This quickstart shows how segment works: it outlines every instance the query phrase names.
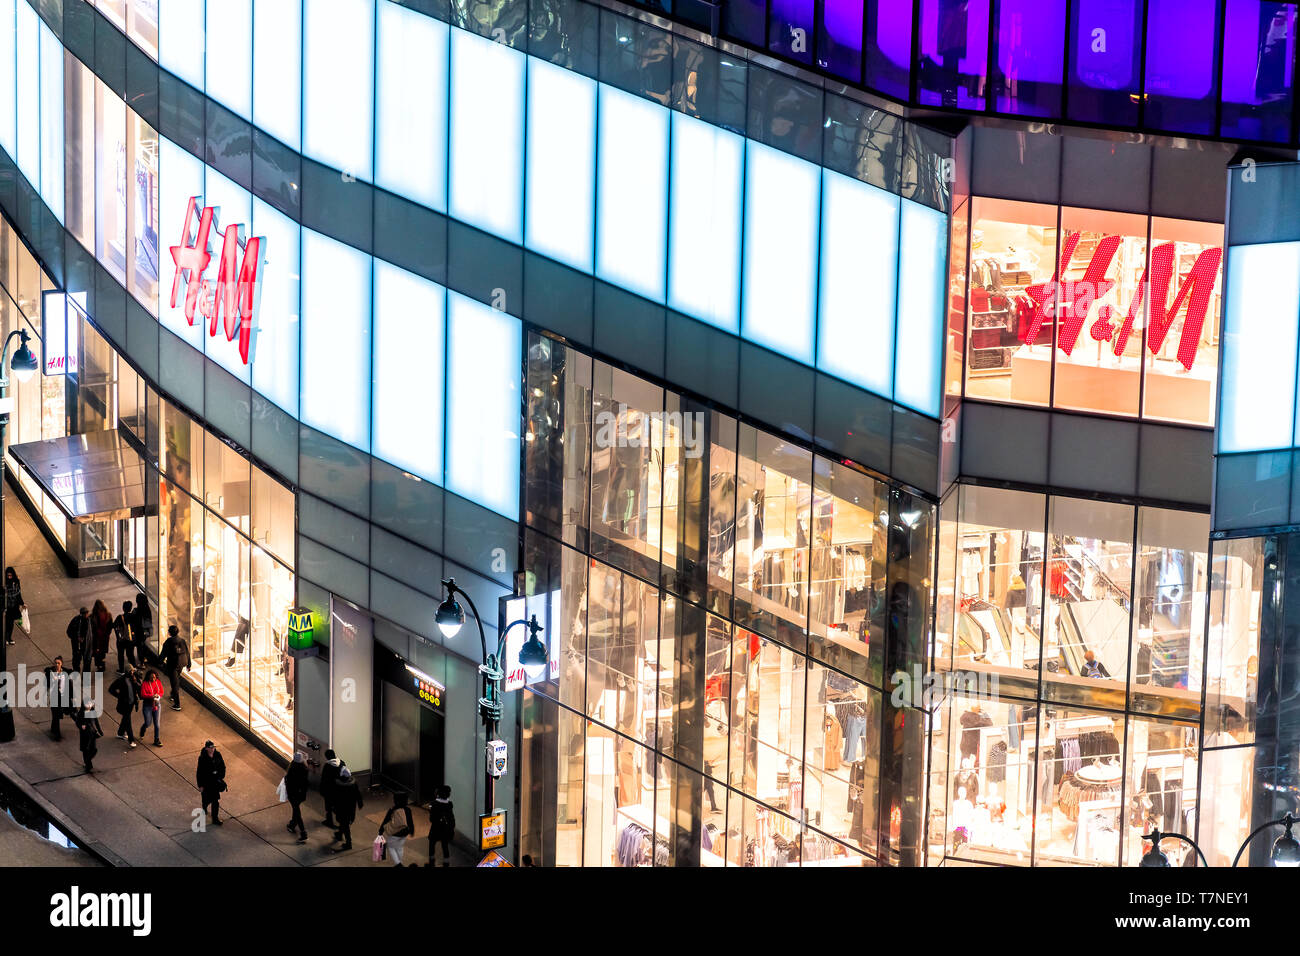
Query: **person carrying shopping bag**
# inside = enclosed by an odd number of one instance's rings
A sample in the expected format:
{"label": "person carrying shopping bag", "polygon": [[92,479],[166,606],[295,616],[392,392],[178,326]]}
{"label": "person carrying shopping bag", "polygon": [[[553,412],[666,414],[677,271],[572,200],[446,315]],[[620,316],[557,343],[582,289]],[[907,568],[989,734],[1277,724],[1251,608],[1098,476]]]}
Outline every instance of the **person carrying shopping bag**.
{"label": "person carrying shopping bag", "polygon": [[394,804],[387,812],[379,828],[378,835],[384,839],[387,854],[393,861],[396,866],[401,866],[403,862],[404,845],[413,831],[413,819],[408,803],[408,795],[403,792],[394,793]]}
{"label": "person carrying shopping bag", "polygon": [[15,623],[23,622],[24,630],[29,632],[30,625],[25,617],[26,607],[21,590],[21,582],[13,566],[5,567],[4,576],[4,639],[8,645],[14,645],[12,634]]}

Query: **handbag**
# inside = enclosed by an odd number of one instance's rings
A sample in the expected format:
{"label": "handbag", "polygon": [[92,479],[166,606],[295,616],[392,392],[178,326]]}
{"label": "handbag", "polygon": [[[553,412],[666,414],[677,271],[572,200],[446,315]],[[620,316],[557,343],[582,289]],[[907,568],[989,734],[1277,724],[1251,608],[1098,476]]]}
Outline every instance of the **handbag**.
{"label": "handbag", "polygon": [[372,845],[372,862],[380,862],[385,858],[386,848],[386,840],[382,834],[376,837]]}
{"label": "handbag", "polygon": [[20,625],[22,629],[27,635],[31,635],[31,624],[30,615],[27,606],[22,605],[20,615]]}
{"label": "handbag", "polygon": [[282,777],[277,786],[277,796],[280,803],[287,802],[287,790],[285,778]]}

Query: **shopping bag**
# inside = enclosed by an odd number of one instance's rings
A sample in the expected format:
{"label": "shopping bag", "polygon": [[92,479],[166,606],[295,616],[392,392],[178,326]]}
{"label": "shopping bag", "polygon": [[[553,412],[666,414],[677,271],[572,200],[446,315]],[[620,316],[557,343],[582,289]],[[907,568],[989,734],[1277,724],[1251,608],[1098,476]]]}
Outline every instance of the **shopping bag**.
{"label": "shopping bag", "polygon": [[287,789],[285,779],[282,777],[277,786],[277,796],[280,803],[287,802]]}
{"label": "shopping bag", "polygon": [[20,625],[22,629],[27,635],[31,635],[31,624],[29,612],[27,606],[23,605],[21,609]]}
{"label": "shopping bag", "polygon": [[379,835],[375,839],[372,845],[372,862],[379,862],[383,860],[385,856],[385,848],[386,840],[383,835]]}

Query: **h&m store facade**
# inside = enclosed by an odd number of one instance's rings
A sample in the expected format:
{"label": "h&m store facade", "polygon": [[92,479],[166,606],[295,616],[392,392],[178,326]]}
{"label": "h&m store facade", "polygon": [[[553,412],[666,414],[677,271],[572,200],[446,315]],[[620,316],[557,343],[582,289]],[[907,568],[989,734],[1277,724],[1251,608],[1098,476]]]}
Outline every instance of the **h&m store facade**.
{"label": "h&m store facade", "polygon": [[[32,332],[44,374],[15,386],[7,452],[15,488],[76,573],[122,567],[195,648],[194,688],[270,752],[338,750],[354,770],[424,801],[445,781],[464,807],[482,805],[478,643],[472,626],[445,640],[433,624],[443,578],[453,575],[483,613],[490,641],[503,621],[536,612],[552,655],[548,671],[505,699],[510,765],[496,792],[510,815],[510,849],[548,865],[1134,865],[1150,827],[1195,836],[1213,863],[1227,862],[1251,827],[1296,806],[1285,629],[1300,502],[1294,502],[1300,242],[1286,210],[1298,169],[1287,157],[1216,141],[1025,123],[1004,103],[961,121],[973,87],[914,76],[901,92],[859,71],[848,88],[819,76],[844,57],[781,65],[740,45],[611,1],[523,0],[487,8],[387,0],[0,0],[0,308],[5,328]],[[1275,90],[1236,112],[1216,106],[1216,128],[1166,130],[1280,143]],[[1295,4],[1246,5],[1294,55]],[[916,0],[922,45],[944,5]],[[296,647],[309,611],[313,650]]]}

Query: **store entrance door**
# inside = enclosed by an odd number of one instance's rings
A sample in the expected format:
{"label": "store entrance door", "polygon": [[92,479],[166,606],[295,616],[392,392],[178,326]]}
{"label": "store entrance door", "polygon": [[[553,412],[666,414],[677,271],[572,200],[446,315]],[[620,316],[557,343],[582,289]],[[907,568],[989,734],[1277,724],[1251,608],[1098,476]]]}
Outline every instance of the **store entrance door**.
{"label": "store entrance door", "polygon": [[441,712],[424,703],[404,688],[385,680],[381,685],[382,719],[380,750],[382,775],[393,785],[412,794],[412,803],[422,804],[431,802],[444,781],[445,720]]}
{"label": "store entrance door", "polygon": [[423,804],[433,800],[439,787],[444,783],[444,729],[445,719],[442,714],[422,705],[420,709],[420,725],[419,772],[417,792],[417,801]]}

